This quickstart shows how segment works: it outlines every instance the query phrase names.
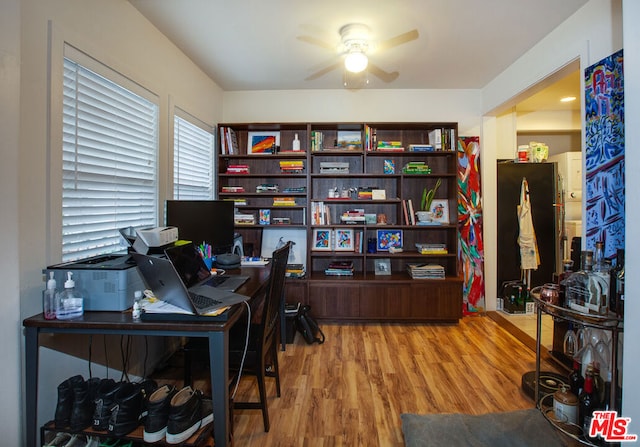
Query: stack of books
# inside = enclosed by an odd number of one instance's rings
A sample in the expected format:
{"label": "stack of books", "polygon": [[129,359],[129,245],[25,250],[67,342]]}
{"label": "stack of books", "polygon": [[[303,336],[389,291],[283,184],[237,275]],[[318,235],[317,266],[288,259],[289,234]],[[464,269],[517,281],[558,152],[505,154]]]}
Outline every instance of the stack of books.
{"label": "stack of books", "polygon": [[279,192],[279,188],[277,184],[261,184],[256,186],[256,193],[265,193],[269,192],[271,193],[275,192]]}
{"label": "stack of books", "polygon": [[353,276],[354,269],[353,265],[353,261],[331,261],[327,269],[325,269],[325,275],[330,276]]}
{"label": "stack of books", "polygon": [[406,164],[403,168],[403,173],[408,174],[431,174],[431,169],[425,162],[419,161],[411,161]]}
{"label": "stack of books", "polygon": [[255,217],[253,214],[249,214],[237,213],[235,214],[234,215],[234,223],[237,225],[254,225],[255,223]]}
{"label": "stack of books", "polygon": [[303,193],[303,195],[306,191],[306,187],[305,186],[301,186],[299,187],[286,187],[283,189],[283,193],[293,194],[298,193]]}
{"label": "stack of books", "polygon": [[409,263],[407,265],[407,269],[410,276],[414,279],[445,279],[445,271],[443,266],[435,264],[417,264]]}
{"label": "stack of books", "polygon": [[311,131],[311,148],[312,152],[318,151],[322,151],[323,149],[324,134],[320,131]]}
{"label": "stack of books", "polygon": [[249,168],[249,166],[245,164],[235,164],[233,165],[228,165],[226,171],[227,174],[248,174],[250,173]]}
{"label": "stack of books", "polygon": [[410,144],[409,147],[409,151],[412,152],[431,152],[435,151],[434,145],[430,144]]}
{"label": "stack of books", "polygon": [[282,173],[302,173],[304,170],[304,160],[281,160],[279,163],[280,169]]}
{"label": "stack of books", "polygon": [[220,147],[222,155],[231,154],[237,154],[239,153],[237,136],[234,130],[228,127],[220,126]]}
{"label": "stack of books", "polygon": [[320,162],[320,174],[349,174],[349,162]]}
{"label": "stack of books", "polygon": [[294,206],[296,205],[295,198],[293,197],[274,197],[273,200],[273,206]]}
{"label": "stack of books", "polygon": [[285,273],[285,277],[292,278],[302,278],[304,277],[306,273],[305,266],[302,264],[287,264]]}
{"label": "stack of books", "polygon": [[324,202],[320,201],[311,201],[311,221],[312,225],[331,225],[331,219],[329,206],[324,204]]}
{"label": "stack of books", "polygon": [[274,225],[288,225],[291,223],[291,219],[288,217],[273,217],[272,216],[271,221]]}
{"label": "stack of books", "polygon": [[342,223],[351,224],[364,223],[366,219],[364,209],[354,209],[352,210],[348,210],[343,213],[340,218]]}
{"label": "stack of books", "polygon": [[434,243],[416,243],[415,245],[418,252],[425,255],[434,254],[448,254],[448,250],[446,244]]}
{"label": "stack of books", "polygon": [[245,191],[244,187],[242,186],[222,186],[222,188],[221,188],[223,193],[244,193]]}
{"label": "stack of books", "polygon": [[403,152],[404,148],[401,141],[377,141],[377,151],[386,152]]}
{"label": "stack of books", "polygon": [[373,189],[378,189],[374,187],[359,187],[357,193],[357,199],[362,200],[371,200],[373,195]]}
{"label": "stack of books", "polygon": [[237,206],[246,206],[248,203],[246,198],[225,198],[222,200],[229,201],[235,202],[234,203],[234,205]]}

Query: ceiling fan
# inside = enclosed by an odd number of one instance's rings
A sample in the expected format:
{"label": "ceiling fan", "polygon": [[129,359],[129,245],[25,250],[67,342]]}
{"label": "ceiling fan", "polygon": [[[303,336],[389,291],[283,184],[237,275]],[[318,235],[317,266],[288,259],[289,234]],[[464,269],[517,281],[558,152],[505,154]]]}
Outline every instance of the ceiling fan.
{"label": "ceiling fan", "polygon": [[379,43],[371,40],[369,27],[360,23],[350,23],[339,28],[340,42],[337,47],[311,36],[297,36],[298,40],[322,47],[336,53],[335,60],[325,67],[308,76],[305,80],[310,81],[321,77],[343,65],[345,70],[345,85],[347,77],[367,71],[387,83],[394,81],[399,75],[398,71],[388,72],[371,62],[368,58],[372,55],[419,38],[418,30],[414,29]]}

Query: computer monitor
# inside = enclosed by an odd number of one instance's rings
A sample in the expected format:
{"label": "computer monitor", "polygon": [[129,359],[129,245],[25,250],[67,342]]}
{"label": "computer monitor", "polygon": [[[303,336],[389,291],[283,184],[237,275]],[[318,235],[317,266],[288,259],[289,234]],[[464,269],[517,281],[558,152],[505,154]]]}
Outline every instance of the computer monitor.
{"label": "computer monitor", "polygon": [[231,253],[233,249],[235,229],[234,224],[234,205],[233,201],[211,200],[166,200],[166,226],[177,226],[179,239],[192,241],[196,246],[203,242],[212,245],[213,254]]}

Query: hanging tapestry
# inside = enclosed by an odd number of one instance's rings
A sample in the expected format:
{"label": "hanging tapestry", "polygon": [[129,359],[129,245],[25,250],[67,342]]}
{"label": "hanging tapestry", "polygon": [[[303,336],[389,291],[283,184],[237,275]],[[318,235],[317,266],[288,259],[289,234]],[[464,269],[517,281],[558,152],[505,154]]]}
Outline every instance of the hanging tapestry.
{"label": "hanging tapestry", "polygon": [[594,250],[596,241],[603,241],[605,246],[605,256],[610,259],[615,257],[617,248],[624,248],[625,230],[624,223],[625,215],[624,210],[625,206],[624,127],[623,50],[621,50],[589,67],[585,71],[585,101],[586,119],[585,142],[585,180],[586,202],[585,225],[586,249]]}
{"label": "hanging tapestry", "polygon": [[480,183],[480,150],[479,137],[468,137],[460,136],[457,143],[457,172],[458,190],[457,194],[459,242],[460,250],[459,258],[463,275],[463,314],[468,314],[483,311],[485,306],[484,255],[482,231],[483,222]]}

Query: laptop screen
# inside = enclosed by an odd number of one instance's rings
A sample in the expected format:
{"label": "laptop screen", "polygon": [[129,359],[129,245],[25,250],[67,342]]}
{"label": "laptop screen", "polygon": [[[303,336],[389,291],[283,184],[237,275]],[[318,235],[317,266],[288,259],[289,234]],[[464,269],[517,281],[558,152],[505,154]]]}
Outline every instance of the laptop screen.
{"label": "laptop screen", "polygon": [[200,254],[192,243],[183,245],[175,246],[166,249],[165,253],[174,266],[186,287],[189,288],[212,276],[209,269],[206,266]]}

